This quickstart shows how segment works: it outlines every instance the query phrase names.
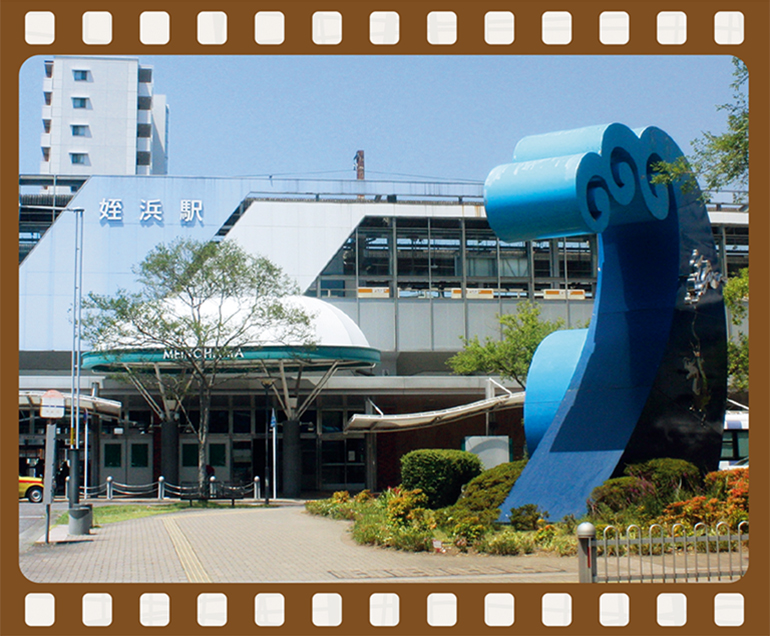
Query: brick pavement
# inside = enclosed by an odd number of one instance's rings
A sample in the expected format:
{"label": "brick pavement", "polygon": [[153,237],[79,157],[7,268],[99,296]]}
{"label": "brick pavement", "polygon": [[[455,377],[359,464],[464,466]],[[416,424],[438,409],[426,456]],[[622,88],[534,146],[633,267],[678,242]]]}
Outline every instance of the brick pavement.
{"label": "brick pavement", "polygon": [[[279,506],[269,508],[204,510],[198,509],[105,525],[83,540],[34,546],[20,555],[20,567],[25,576],[36,582],[283,582],[365,581],[502,582],[577,582],[577,559],[534,555],[510,557],[486,555],[411,553],[355,544],[347,531],[348,523],[309,515],[302,506]],[[63,539],[64,529],[58,529],[52,540]]]}

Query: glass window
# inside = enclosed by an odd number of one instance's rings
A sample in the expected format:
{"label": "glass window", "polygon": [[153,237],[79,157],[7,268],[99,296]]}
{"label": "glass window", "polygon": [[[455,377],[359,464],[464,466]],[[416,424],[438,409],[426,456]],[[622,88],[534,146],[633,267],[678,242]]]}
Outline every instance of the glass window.
{"label": "glass window", "polygon": [[148,83],[152,81],[152,68],[140,67],[138,71],[138,81],[142,83]]}
{"label": "glass window", "polygon": [[224,410],[210,410],[209,428],[209,432],[213,434],[226,434],[229,432],[228,411]]}
{"label": "glass window", "polygon": [[87,160],[88,156],[86,153],[70,153],[71,162],[72,164],[85,165],[89,162]]}
{"label": "glass window", "polygon": [[152,124],[147,124],[141,123],[137,125],[137,138],[150,138],[152,135]]}
{"label": "glass window", "polygon": [[89,70],[73,70],[74,81],[88,81],[89,77]]}
{"label": "glass window", "polygon": [[106,443],[104,446],[104,468],[118,468],[122,467],[122,444],[116,443]]}
{"label": "glass window", "polygon": [[526,244],[525,242],[508,242],[500,240],[500,276],[503,278],[524,278],[528,276],[529,272]]}
{"label": "glass window", "polygon": [[235,410],[233,413],[233,432],[237,434],[247,434],[251,433],[251,410]]}
{"label": "glass window", "polygon": [[149,444],[131,443],[130,460],[130,467],[139,467],[144,468],[149,466]]}
{"label": "glass window", "polygon": [[136,166],[147,166],[151,165],[151,152],[147,151],[137,151],[136,156]]}
{"label": "glass window", "polygon": [[50,106],[52,102],[52,93],[50,92],[44,92],[44,101],[45,105]]}
{"label": "glass window", "polygon": [[397,220],[396,246],[397,254],[398,276],[428,276],[429,264],[428,219],[414,219],[404,218]]}
{"label": "glass window", "polygon": [[139,110],[151,110],[152,106],[152,96],[139,96],[137,105]]}
{"label": "glass window", "polygon": [[388,223],[389,219],[365,219],[366,226],[363,221],[360,228],[359,226],[357,247],[359,254],[359,275],[364,276],[388,276],[392,275],[391,254],[391,241],[392,233]]}
{"label": "glass window", "polygon": [[345,440],[323,440],[322,445],[322,460],[324,464],[345,464]]}
{"label": "glass window", "polygon": [[84,109],[88,108],[88,98],[82,97],[72,97],[73,108],[78,109]]}
{"label": "glass window", "polygon": [[737,444],[737,456],[742,459],[749,456],[749,434],[748,430],[741,430],[736,432]]}
{"label": "glass window", "polygon": [[221,443],[209,444],[209,464],[214,467],[222,467],[226,466],[226,445]]}
{"label": "glass window", "polygon": [[322,432],[325,433],[342,432],[343,428],[343,411],[322,411]]}
{"label": "glass window", "polygon": [[734,448],[733,431],[725,431],[723,434],[722,448],[721,453],[721,459],[728,460],[734,459]]}
{"label": "glass window", "polygon": [[88,125],[72,125],[71,127],[72,135],[75,136],[84,137],[88,136]]}
{"label": "glass window", "polygon": [[182,444],[182,467],[196,467],[198,464],[198,445],[188,443],[186,444]]}

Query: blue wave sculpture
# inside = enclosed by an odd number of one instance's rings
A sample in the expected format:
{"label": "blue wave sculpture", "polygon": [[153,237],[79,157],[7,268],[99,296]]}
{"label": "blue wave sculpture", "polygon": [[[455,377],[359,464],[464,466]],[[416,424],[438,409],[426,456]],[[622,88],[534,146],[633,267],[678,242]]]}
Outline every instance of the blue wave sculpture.
{"label": "blue wave sculpture", "polygon": [[686,191],[676,185],[653,185],[650,181],[656,161],[673,161],[683,154],[673,140],[657,127],[632,130],[620,123],[523,138],[515,148],[513,163],[494,168],[484,185],[488,222],[499,237],[510,242],[598,233],[599,257],[597,288],[590,328],[552,333],[537,349],[528,376],[524,418],[530,461],[503,504],[500,521],[505,522],[511,509],[533,502],[552,519],[584,514],[591,490],[630,464],[656,457],[686,458],[704,470],[715,470],[719,462],[727,387],[727,341],[720,268],[708,217],[697,187]]}

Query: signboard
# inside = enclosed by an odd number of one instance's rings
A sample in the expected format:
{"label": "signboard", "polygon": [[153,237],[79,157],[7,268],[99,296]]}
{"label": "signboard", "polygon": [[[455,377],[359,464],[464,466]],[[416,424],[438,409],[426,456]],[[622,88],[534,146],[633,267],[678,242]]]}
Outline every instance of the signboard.
{"label": "signboard", "polygon": [[54,419],[58,419],[64,417],[65,411],[65,398],[59,391],[53,390],[49,390],[44,393],[41,399],[41,403],[40,414],[41,418]]}
{"label": "signboard", "polygon": [[55,460],[56,436],[56,425],[53,421],[49,421],[46,428],[44,482],[44,498],[43,503],[49,505],[53,503],[55,485],[54,480],[54,474],[56,469]]}

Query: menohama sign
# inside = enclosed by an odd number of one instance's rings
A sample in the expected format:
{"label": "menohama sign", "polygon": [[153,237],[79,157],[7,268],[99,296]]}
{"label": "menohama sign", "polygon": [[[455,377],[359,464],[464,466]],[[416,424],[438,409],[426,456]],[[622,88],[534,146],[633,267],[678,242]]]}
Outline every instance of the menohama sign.
{"label": "menohama sign", "polygon": [[167,349],[163,350],[162,360],[180,360],[188,357],[188,355],[195,359],[200,360],[231,359],[242,359],[245,357],[241,348],[239,347],[229,351],[223,350],[219,348],[210,347],[194,348],[189,353],[178,349]]}

